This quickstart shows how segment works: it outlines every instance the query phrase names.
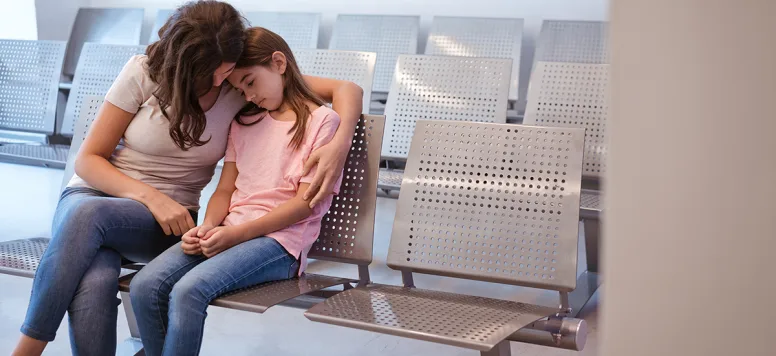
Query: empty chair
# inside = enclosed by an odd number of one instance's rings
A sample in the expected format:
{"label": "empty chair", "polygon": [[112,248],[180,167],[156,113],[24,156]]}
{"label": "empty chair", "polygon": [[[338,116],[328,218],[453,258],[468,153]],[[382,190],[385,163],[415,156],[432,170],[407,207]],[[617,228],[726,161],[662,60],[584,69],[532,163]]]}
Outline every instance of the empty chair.
{"label": "empty chair", "polygon": [[251,26],[257,26],[265,28],[280,35],[288,44],[291,50],[307,48],[317,48],[321,14],[317,13],[277,12],[258,12],[248,12],[244,14]]}
{"label": "empty chair", "polygon": [[510,85],[509,99],[513,101],[518,100],[518,88],[523,27],[523,20],[515,18],[479,18],[434,16],[425,51],[426,55],[441,55],[491,58],[512,58],[512,77]]}
{"label": "empty chair", "polygon": [[[383,141],[382,156],[389,159],[406,160],[414,132],[416,121],[423,119],[505,123],[510,86],[512,59],[414,55],[401,55],[396,66],[396,70],[386,106],[386,135]],[[387,191],[400,189],[401,171],[384,169],[380,175],[380,188]]]}
{"label": "empty chair", "polygon": [[159,36],[158,32],[161,28],[166,22],[172,14],[174,10],[170,9],[159,9],[155,18],[153,26],[147,43],[151,43],[155,42],[159,40]]}
{"label": "empty chair", "polygon": [[[568,295],[576,286],[579,200],[584,134],[582,129],[533,127],[485,123],[420,120],[416,126],[395,218],[388,253],[387,266],[402,273],[404,287],[376,284],[356,287],[333,296],[307,311],[304,316],[314,321],[479,350],[484,355],[511,355],[509,340],[522,341],[519,330],[525,328],[544,333],[550,344],[558,347],[573,339],[568,348],[581,349],[584,345],[585,321],[567,317],[576,311]],[[419,273],[559,291],[559,303],[554,307],[415,288],[412,273]],[[559,324],[573,325],[561,333]]]}
{"label": "empty chair", "polygon": [[[606,137],[610,95],[609,82],[609,64],[593,63],[588,62],[608,62],[608,51],[594,46],[587,50],[563,45],[547,51],[543,55],[544,59],[561,59],[587,61],[582,63],[576,62],[539,61],[535,63],[530,82],[524,124],[558,127],[572,127],[585,129],[585,150],[583,171],[584,183],[582,193],[580,216],[583,220],[586,253],[587,269],[579,279],[587,283],[588,297],[592,296],[599,284],[599,260],[600,220],[604,209],[599,189],[600,181],[605,175],[608,150],[608,142]],[[554,37],[567,39],[580,29],[572,25],[565,36],[558,34]],[[602,33],[591,29],[591,33]],[[563,42],[556,39],[555,44]],[[586,26],[593,26],[586,23],[582,24]]]}
{"label": "empty chair", "polygon": [[132,56],[145,53],[146,46],[117,45],[94,43],[86,43],[83,48],[74,77],[72,88],[69,95],[63,121],[59,130],[62,135],[70,136],[74,135],[74,128],[77,120],[80,116],[80,111],[86,97],[91,96],[104,97],[124,66]]}
{"label": "empty chair", "polygon": [[294,49],[293,53],[299,67],[303,74],[328,78],[350,81],[358,85],[364,90],[363,101],[363,113],[368,114],[369,110],[371,98],[371,89],[373,81],[376,57],[376,53],[314,49]]}
{"label": "empty chair", "polygon": [[371,52],[377,53],[375,68],[375,76],[372,91],[384,93],[389,91],[397,59],[400,54],[417,54],[417,40],[420,20],[419,16],[354,15],[339,15],[334,25],[329,49]]}
{"label": "empty chair", "polygon": [[608,23],[599,21],[544,20],[537,42],[534,61],[582,63],[599,64],[610,63],[610,55],[608,37]]}
{"label": "empty chair", "polygon": [[0,161],[5,162],[28,163],[34,162],[47,164],[53,161],[64,160],[65,152],[48,147],[25,144],[33,142],[44,145],[47,141],[47,136],[53,134],[55,128],[58,85],[64,59],[66,45],[64,41],[44,41],[0,40],[0,142],[6,142],[0,148]]}

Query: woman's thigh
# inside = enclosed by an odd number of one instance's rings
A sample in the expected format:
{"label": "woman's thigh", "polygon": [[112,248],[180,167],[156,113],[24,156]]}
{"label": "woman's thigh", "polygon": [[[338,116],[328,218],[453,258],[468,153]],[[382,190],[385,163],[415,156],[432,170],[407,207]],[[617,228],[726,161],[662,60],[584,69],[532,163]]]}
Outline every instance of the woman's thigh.
{"label": "woman's thigh", "polygon": [[108,196],[96,190],[85,188],[71,188],[64,192],[57,209],[53,224],[53,239],[61,243],[74,243],[98,248],[107,247],[115,250],[128,259],[135,262],[148,262],[169,247],[179,241],[179,236],[166,236],[151,212],[142,204],[134,200]]}

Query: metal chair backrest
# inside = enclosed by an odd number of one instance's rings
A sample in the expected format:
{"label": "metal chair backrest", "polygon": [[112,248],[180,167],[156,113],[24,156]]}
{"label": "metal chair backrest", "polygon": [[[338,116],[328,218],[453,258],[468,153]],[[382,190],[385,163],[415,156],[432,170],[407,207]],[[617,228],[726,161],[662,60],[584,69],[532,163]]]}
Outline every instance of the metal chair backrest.
{"label": "metal chair backrest", "polygon": [[610,55],[608,37],[608,23],[599,21],[544,20],[537,42],[534,63],[541,61],[548,62],[566,62],[577,63],[606,64],[610,63]]}
{"label": "metal chair backrest", "polygon": [[303,74],[348,81],[353,82],[361,87],[364,91],[362,108],[364,113],[368,115],[371,101],[371,90],[374,76],[374,72],[376,57],[376,53],[317,49],[295,49],[293,52],[298,65]]}
{"label": "metal chair backrest", "polygon": [[0,40],[0,129],[52,134],[55,128],[58,86],[65,54],[66,42],[59,41]]}
{"label": "metal chair backrest", "polygon": [[143,8],[79,8],[69,39],[63,74],[70,76],[74,75],[80,54],[85,43],[89,42],[125,45],[139,45],[144,13]]}
{"label": "metal chair backrest", "polygon": [[145,53],[146,46],[117,45],[93,43],[86,43],[83,48],[74,77],[73,84],[67,103],[60,133],[70,136],[74,134],[75,123],[80,117],[80,111],[86,96],[95,96],[104,97],[123,68],[132,56]]}
{"label": "metal chair backrest", "polygon": [[104,100],[102,96],[89,95],[83,98],[83,102],[78,119],[75,125],[72,141],[68,155],[61,188],[63,190],[74,174],[74,163],[77,153],[86,137],[90,127],[96,116]]}
{"label": "metal chair backrest", "polygon": [[600,179],[605,173],[608,148],[606,137],[606,125],[609,112],[609,64],[593,64],[546,62],[537,62],[532,73],[527,99],[527,106],[523,123],[529,125],[560,127],[573,127],[585,129],[585,148],[583,176]]}
{"label": "metal chair backrest", "polygon": [[158,32],[170,17],[174,11],[173,9],[159,9],[157,12],[151,32],[147,43],[149,44],[155,42],[159,40],[159,36]]}
{"label": "metal chair backrest", "polygon": [[357,126],[348,159],[345,166],[339,194],[335,196],[331,208],[324,217],[319,237],[307,255],[311,258],[363,265],[368,265],[372,260],[377,187],[380,157],[380,148],[385,121],[384,116],[374,115],[362,115]]}
{"label": "metal chair backrest", "polygon": [[260,11],[256,12],[248,12],[244,14],[251,26],[259,26],[267,29],[279,35],[288,43],[289,47],[293,50],[305,48],[317,48],[321,16],[321,13],[285,12],[269,12]]}
{"label": "metal chair backrest", "polygon": [[400,270],[571,292],[576,286],[577,272],[578,222],[584,133],[582,129],[535,127],[501,124],[420,120],[417,125],[401,188],[387,260],[388,267]]}
{"label": "metal chair backrest", "polygon": [[382,152],[383,157],[403,159],[407,157],[412,139],[416,121],[423,119],[505,123],[508,103],[512,63],[511,59],[415,55],[401,55],[398,60],[392,86],[388,97],[385,113],[387,119],[386,128],[386,136],[383,141]]}
{"label": "metal chair backrest", "polygon": [[392,77],[399,54],[417,54],[417,43],[420,20],[419,16],[353,15],[339,15],[335,22],[329,47],[330,49],[372,52],[377,53],[375,68],[375,77],[372,90],[376,92],[388,92],[391,87]]}
{"label": "metal chair backrest", "polygon": [[462,56],[488,58],[512,58],[512,77],[510,85],[509,100],[518,100],[518,87],[523,29],[523,19],[513,18],[483,18],[434,16],[425,51],[426,55]]}

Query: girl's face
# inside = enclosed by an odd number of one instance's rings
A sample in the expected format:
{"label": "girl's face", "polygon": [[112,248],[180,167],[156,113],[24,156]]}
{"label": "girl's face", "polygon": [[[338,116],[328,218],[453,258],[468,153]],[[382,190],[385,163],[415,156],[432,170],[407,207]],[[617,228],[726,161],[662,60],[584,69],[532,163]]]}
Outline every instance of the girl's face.
{"label": "girl's face", "polygon": [[260,65],[234,69],[227,79],[231,85],[241,92],[247,100],[252,102],[262,108],[272,111],[279,109],[283,103],[283,99],[284,84],[283,75],[286,69],[286,57],[280,52],[273,52],[271,63],[267,66]]}

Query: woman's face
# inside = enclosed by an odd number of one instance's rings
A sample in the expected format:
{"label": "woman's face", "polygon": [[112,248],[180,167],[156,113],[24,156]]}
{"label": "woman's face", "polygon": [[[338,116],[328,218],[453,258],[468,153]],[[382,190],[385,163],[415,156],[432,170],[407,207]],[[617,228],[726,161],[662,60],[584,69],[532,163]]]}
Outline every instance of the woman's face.
{"label": "woman's face", "polygon": [[279,109],[284,100],[283,94],[284,88],[283,74],[286,68],[286,60],[284,55],[278,51],[273,54],[272,62],[267,66],[260,65],[234,69],[231,74],[227,78],[231,85],[241,92],[247,100],[252,102],[260,107],[271,111]]}
{"label": "woman's face", "polygon": [[235,67],[235,63],[223,62],[216,70],[213,75],[213,86],[216,87],[221,86],[228,76],[233,72]]}

